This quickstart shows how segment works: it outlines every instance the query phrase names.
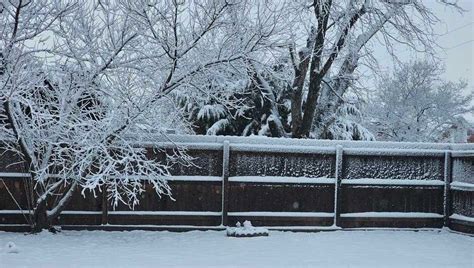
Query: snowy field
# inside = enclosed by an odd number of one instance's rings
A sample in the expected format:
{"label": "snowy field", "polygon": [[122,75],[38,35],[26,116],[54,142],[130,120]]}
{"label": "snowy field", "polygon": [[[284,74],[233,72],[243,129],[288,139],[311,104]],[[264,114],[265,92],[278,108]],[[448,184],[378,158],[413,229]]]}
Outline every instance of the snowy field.
{"label": "snowy field", "polygon": [[[182,233],[141,231],[121,232],[87,231],[64,231],[58,234],[43,233],[36,235],[0,232],[0,240],[2,248],[0,252],[0,267],[220,267],[473,267],[474,251],[474,237],[443,231],[400,231],[379,230],[375,231],[345,231],[309,233],[271,232],[269,237],[242,238],[227,238],[224,231],[197,231]],[[8,253],[5,247],[9,241],[13,241],[18,249],[19,253]]]}

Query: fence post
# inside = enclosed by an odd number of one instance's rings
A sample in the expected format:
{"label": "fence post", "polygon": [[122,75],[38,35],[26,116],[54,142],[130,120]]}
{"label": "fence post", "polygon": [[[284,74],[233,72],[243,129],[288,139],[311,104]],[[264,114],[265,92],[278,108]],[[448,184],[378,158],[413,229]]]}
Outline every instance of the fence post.
{"label": "fence post", "polygon": [[108,224],[108,207],[107,192],[107,188],[106,184],[104,184],[101,186],[102,194],[102,211],[101,224],[104,225]]}
{"label": "fence post", "polygon": [[444,161],[444,183],[445,181],[444,190],[443,208],[444,220],[444,226],[448,227],[449,223],[450,209],[451,204],[450,191],[450,185],[452,178],[452,163],[451,152],[447,151],[445,152]]}
{"label": "fence post", "polygon": [[229,184],[228,179],[229,181],[230,166],[229,168],[230,150],[230,143],[227,139],[223,143],[223,161],[222,168],[223,166],[222,177],[223,177],[222,182],[222,214],[221,225],[226,226],[228,225],[228,200]]}
{"label": "fence post", "polygon": [[336,156],[335,177],[335,182],[334,203],[334,226],[339,226],[340,222],[340,211],[341,195],[340,186],[341,186],[343,162],[343,149],[342,145],[337,145],[336,148]]}

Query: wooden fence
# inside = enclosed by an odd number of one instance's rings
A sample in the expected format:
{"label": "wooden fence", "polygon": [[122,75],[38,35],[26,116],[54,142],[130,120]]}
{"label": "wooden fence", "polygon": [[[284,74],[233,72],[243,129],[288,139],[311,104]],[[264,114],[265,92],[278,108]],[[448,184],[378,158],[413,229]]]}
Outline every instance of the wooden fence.
{"label": "wooden fence", "polygon": [[[146,147],[151,158],[155,153],[154,148],[186,147],[190,155],[195,157],[195,166],[174,166],[169,182],[175,202],[168,197],[158,199],[151,187],[144,192],[140,204],[132,211],[126,206],[121,205],[112,210],[100,192],[95,197],[88,192],[84,198],[78,191],[70,205],[62,214],[57,223],[65,229],[97,229],[116,230],[143,229],[158,230],[222,229],[239,221],[250,220],[255,225],[284,230],[333,230],[341,228],[364,228],[379,227],[402,228],[439,228],[446,226],[457,231],[474,233],[474,145],[333,141],[230,137],[190,136],[170,136],[172,143],[161,137],[151,140],[137,140],[137,145]],[[24,183],[29,177],[22,164],[15,164],[19,159],[14,155],[4,152],[0,157],[0,230],[27,230],[28,226],[25,218],[27,211]]]}

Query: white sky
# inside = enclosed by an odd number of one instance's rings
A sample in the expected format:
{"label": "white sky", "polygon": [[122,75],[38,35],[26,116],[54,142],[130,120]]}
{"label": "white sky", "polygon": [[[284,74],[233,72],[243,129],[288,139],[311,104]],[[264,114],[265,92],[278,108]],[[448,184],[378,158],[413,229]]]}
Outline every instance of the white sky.
{"label": "white sky", "polygon": [[[438,55],[444,60],[446,67],[445,78],[451,80],[466,79],[469,84],[466,90],[465,94],[474,94],[474,10],[474,0],[459,0],[458,4],[468,11],[462,14],[458,12],[435,3],[432,3],[434,11],[443,22],[439,23],[438,34],[444,34],[438,38],[440,46],[444,48]],[[469,121],[474,122],[474,114],[465,115]],[[434,2],[433,0],[424,0]]]}
{"label": "white sky", "polygon": [[438,4],[433,3],[433,9],[437,15],[443,22],[439,24],[438,34],[443,34],[438,40],[440,45],[444,48],[444,51],[440,51],[439,56],[444,59],[446,66],[446,70],[445,77],[450,80],[455,80],[461,78],[467,79],[469,83],[471,92],[469,93],[473,93],[474,79],[474,71],[473,67],[474,55],[474,0],[460,0],[459,5],[468,11],[466,13],[462,14],[447,8],[445,8]]}

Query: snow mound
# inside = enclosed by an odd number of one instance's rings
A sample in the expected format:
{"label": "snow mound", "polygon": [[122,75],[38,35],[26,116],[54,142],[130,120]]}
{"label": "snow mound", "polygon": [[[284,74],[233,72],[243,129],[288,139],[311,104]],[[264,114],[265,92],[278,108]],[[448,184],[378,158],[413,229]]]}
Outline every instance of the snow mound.
{"label": "snow mound", "polygon": [[269,236],[269,230],[263,227],[253,227],[250,221],[244,221],[243,226],[241,226],[240,222],[236,222],[236,227],[229,227],[226,229],[227,233],[227,236],[234,237],[248,237],[265,236]]}
{"label": "snow mound", "polygon": [[11,241],[6,244],[6,252],[9,253],[19,253],[19,251],[18,247]]}

